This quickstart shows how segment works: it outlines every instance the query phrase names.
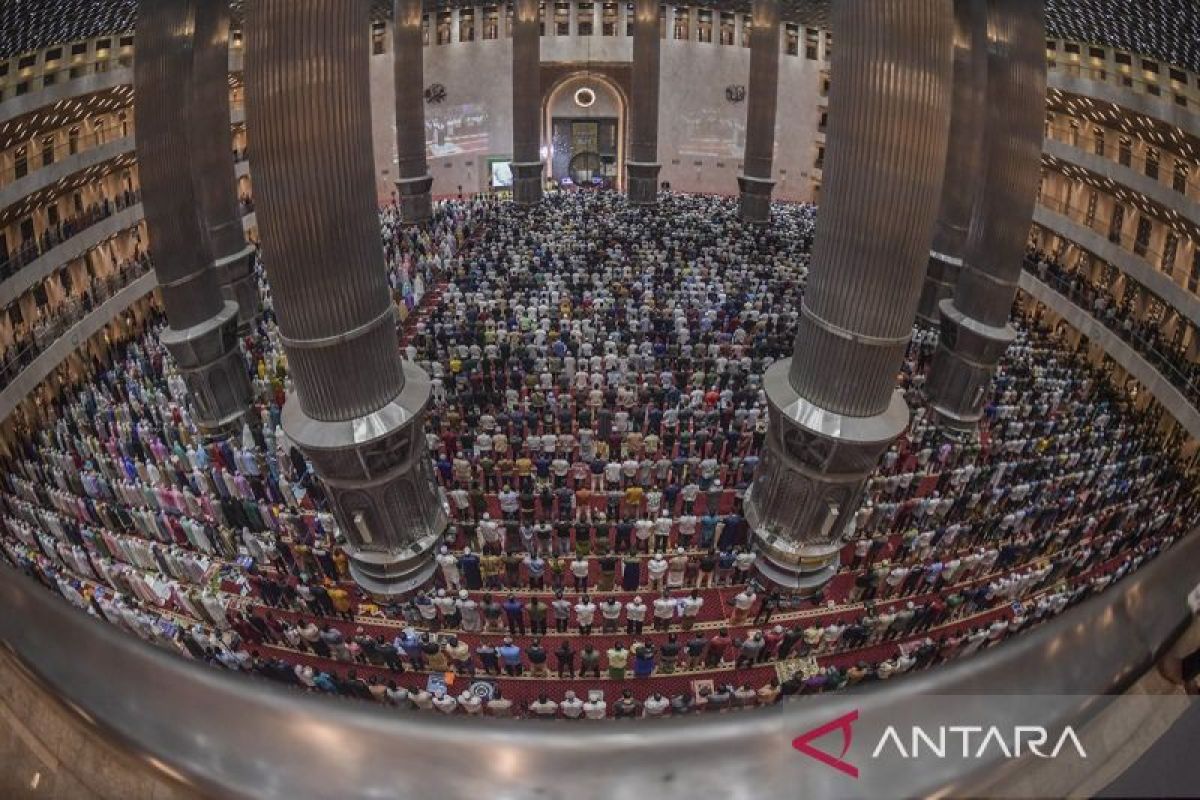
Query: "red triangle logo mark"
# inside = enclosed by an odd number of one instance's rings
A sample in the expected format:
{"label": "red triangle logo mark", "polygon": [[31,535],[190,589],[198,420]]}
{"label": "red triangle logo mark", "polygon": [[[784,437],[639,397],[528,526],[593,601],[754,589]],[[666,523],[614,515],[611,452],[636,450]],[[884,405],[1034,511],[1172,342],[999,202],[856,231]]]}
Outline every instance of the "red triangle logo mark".
{"label": "red triangle logo mark", "polygon": [[[793,748],[810,757],[856,779],[860,776],[858,768],[843,759],[851,746],[853,734],[852,725],[859,717],[859,712],[854,710],[821,726],[810,730],[793,739],[792,744]],[[836,757],[815,747],[810,743],[836,730],[842,730],[842,747],[840,755]]]}

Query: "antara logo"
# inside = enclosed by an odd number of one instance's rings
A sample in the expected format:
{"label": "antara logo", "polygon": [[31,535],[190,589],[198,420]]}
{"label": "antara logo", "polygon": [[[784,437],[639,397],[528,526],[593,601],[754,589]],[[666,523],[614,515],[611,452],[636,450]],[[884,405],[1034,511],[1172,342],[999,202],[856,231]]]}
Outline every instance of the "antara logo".
{"label": "antara logo", "polygon": [[[858,768],[844,759],[852,743],[853,733],[852,725],[859,717],[859,712],[854,710],[821,726],[810,730],[793,739],[792,746],[800,752],[848,775],[856,779],[860,776]],[[835,757],[812,746],[811,742],[839,729],[842,733],[842,748],[839,756]]]}
{"label": "antara logo", "polygon": [[[904,738],[895,726],[889,725],[884,730],[870,755],[872,761],[891,754],[903,759],[944,758],[980,759],[999,756],[1008,759],[1020,758],[1027,753],[1040,758],[1056,758],[1066,748],[1074,750],[1078,757],[1086,759],[1087,754],[1073,727],[1067,726],[1055,737],[1043,726],[1014,726],[1010,731],[994,726],[960,725],[929,728],[913,725]],[[859,768],[845,759],[853,741],[853,725],[859,718],[859,712],[855,710],[804,733],[791,741],[794,749],[853,778],[859,778]],[[836,756],[815,747],[813,742],[835,731],[841,731],[841,752]]]}

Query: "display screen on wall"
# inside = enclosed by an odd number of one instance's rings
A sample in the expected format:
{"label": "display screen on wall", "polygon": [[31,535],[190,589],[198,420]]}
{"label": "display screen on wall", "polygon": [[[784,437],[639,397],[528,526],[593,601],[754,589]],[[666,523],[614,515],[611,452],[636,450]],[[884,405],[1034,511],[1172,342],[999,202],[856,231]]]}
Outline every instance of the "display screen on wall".
{"label": "display screen on wall", "polygon": [[431,156],[440,157],[469,153],[486,153],[489,149],[488,113],[485,105],[474,103],[455,105],[426,105],[426,137],[428,150]]}
{"label": "display screen on wall", "polygon": [[696,109],[682,115],[681,121],[684,134],[679,145],[679,153],[687,156],[712,157],[740,157],[744,151],[745,141],[745,121],[731,114],[727,108],[717,108]]}
{"label": "display screen on wall", "polygon": [[504,188],[510,188],[513,183],[513,177],[512,173],[511,162],[506,160],[489,160],[490,174],[490,185],[493,189]]}

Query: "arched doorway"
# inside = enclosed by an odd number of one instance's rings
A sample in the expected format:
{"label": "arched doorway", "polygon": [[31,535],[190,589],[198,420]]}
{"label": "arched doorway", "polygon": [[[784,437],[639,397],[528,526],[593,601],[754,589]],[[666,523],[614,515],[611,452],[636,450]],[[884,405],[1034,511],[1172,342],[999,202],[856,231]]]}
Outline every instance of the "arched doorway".
{"label": "arched doorway", "polygon": [[598,188],[623,188],[623,176],[626,100],[620,88],[607,77],[593,72],[580,71],[567,75],[552,85],[546,95],[543,129],[546,133],[547,176],[561,187]]}

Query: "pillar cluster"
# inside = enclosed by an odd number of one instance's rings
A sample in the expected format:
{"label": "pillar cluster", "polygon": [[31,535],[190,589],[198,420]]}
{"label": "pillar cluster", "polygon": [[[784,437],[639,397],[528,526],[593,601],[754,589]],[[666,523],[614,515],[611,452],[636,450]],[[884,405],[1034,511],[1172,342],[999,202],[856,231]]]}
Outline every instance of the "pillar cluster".
{"label": "pillar cluster", "polygon": [[975,196],[962,267],[952,298],[940,301],[941,335],[927,386],[931,405],[948,430],[973,430],[982,415],[990,382],[1001,356],[1017,335],[1008,320],[1018,284],[1040,172],[1043,131],[1046,58],[1043,46],[1045,35],[1043,4],[1029,0],[986,0],[987,66],[982,182]]}
{"label": "pillar cluster", "polygon": [[924,287],[918,309],[918,319],[928,325],[938,324],[940,302],[953,296],[963,259],[968,230],[979,184],[982,161],[982,141],[987,83],[987,61],[986,0],[955,0],[954,72],[949,143],[946,167],[939,212],[930,253]]}
{"label": "pillar cluster", "polygon": [[394,307],[389,296],[374,189],[370,119],[368,23],[371,0],[258,0],[247,8],[246,84],[248,133],[254,145],[256,203],[266,270],[275,303],[279,333],[288,356],[294,386],[283,411],[283,430],[313,464],[328,490],[333,510],[348,542],[352,575],[364,589],[377,596],[399,596],[425,583],[435,569],[434,552],[447,523],[446,506],[433,474],[421,423],[430,397],[430,383],[423,371],[399,357]]}
{"label": "pillar cluster", "polygon": [[864,486],[885,449],[907,426],[910,414],[896,383],[919,297],[945,167],[952,74],[953,13],[950,0],[841,0],[831,6],[834,40],[825,191],[793,357],[774,364],[763,377],[771,416],[763,460],[746,499],[746,516],[753,530],[760,574],[770,582],[801,592],[814,590],[832,578],[837,566],[842,533],[860,502]]}
{"label": "pillar cluster", "polygon": [[[136,47],[134,104],[138,123],[138,162],[149,244],[169,324],[159,337],[174,359],[188,387],[194,409],[193,419],[205,434],[216,437],[240,431],[251,394],[249,375],[238,345],[239,303],[225,298],[214,262],[214,252],[245,248],[238,215],[236,236],[218,221],[225,215],[223,191],[233,198],[234,184],[218,179],[201,194],[192,169],[179,169],[181,154],[192,152],[199,161],[211,156],[211,150],[222,146],[221,161],[230,174],[233,169],[229,139],[228,88],[225,70],[218,79],[226,98],[224,117],[214,122],[208,115],[221,113],[197,106],[215,93],[205,84],[218,78],[206,67],[215,34],[198,43],[197,9],[192,0],[143,0],[139,3]],[[225,130],[225,144],[205,142],[208,126]]]}

